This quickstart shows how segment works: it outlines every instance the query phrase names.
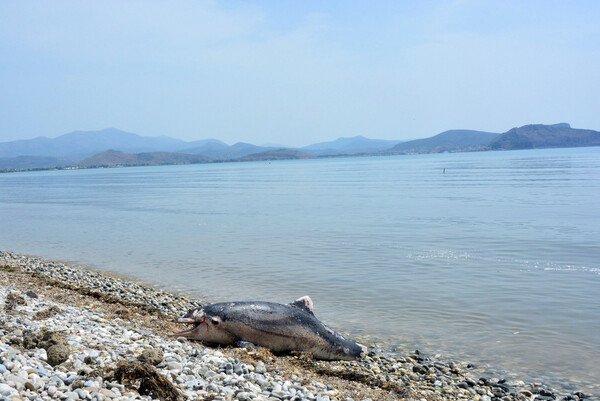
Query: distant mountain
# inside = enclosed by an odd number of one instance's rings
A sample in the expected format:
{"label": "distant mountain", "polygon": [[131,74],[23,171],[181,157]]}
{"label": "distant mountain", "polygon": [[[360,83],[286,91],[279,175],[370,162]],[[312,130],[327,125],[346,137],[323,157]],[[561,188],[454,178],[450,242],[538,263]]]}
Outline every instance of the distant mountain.
{"label": "distant mountain", "polygon": [[211,140],[199,141],[194,143],[190,143],[190,146],[179,150],[180,152],[190,154],[197,154],[202,155],[213,158],[218,158],[217,155],[221,153],[225,152],[231,147],[224,142],[217,140]]}
{"label": "distant mountain", "polygon": [[447,151],[482,150],[494,139],[501,134],[495,133],[470,130],[449,130],[428,138],[409,141],[400,143],[388,150],[389,153],[435,153]]}
{"label": "distant mountain", "polygon": [[300,148],[301,151],[314,156],[333,155],[342,155],[363,154],[376,153],[388,149],[402,141],[394,140],[383,140],[371,139],[361,136],[354,137],[342,137],[330,142],[323,142],[310,145]]}
{"label": "distant mountain", "polygon": [[202,146],[194,148],[185,149],[184,152],[194,154],[202,155],[217,160],[235,160],[248,155],[259,153],[271,150],[275,150],[273,148],[263,147],[241,142],[239,142],[233,145],[229,146],[221,142],[217,143],[208,143]]}
{"label": "distant mountain", "polygon": [[553,125],[535,124],[514,128],[494,139],[490,144],[490,149],[495,150],[510,150],[523,149],[546,148],[580,147],[589,146],[600,146],[600,132],[586,129],[573,129],[568,123],[562,123]]}
{"label": "distant mountain", "polygon": [[75,163],[71,160],[61,158],[41,156],[16,156],[18,157],[0,158],[0,171],[15,171],[20,170],[43,169],[63,168],[74,164]]}
{"label": "distant mountain", "polygon": [[185,148],[178,148],[177,151],[183,153],[188,153],[183,151],[186,149],[194,148],[196,147],[200,147],[209,144],[218,144],[224,146],[228,146],[228,145],[221,141],[216,139],[205,139],[201,140],[198,140],[189,142],[185,142],[181,141],[185,144]]}
{"label": "distant mountain", "polygon": [[200,155],[194,155],[170,152],[147,152],[136,154],[130,154],[114,150],[109,150],[80,161],[75,166],[80,167],[88,168],[95,167],[135,166],[145,166],[166,165],[183,164],[206,163],[212,160]]}
{"label": "distant mountain", "polygon": [[112,128],[95,131],[77,131],[62,135],[56,138],[39,137],[34,139],[0,143],[0,157],[33,156],[42,156],[59,157],[76,160],[86,157],[111,149],[115,149],[123,152],[134,153],[160,151],[179,151],[184,148],[196,146],[200,146],[204,143],[212,140],[199,141],[190,143],[177,139],[164,136],[158,137],[146,137]]}
{"label": "distant mountain", "polygon": [[240,161],[252,161],[275,160],[307,159],[314,158],[314,156],[309,155],[305,153],[295,150],[289,149],[276,149],[254,154],[248,155],[238,159]]}
{"label": "distant mountain", "polygon": [[551,125],[537,124],[514,128],[503,134],[469,130],[449,130],[432,137],[404,142],[391,140],[377,140],[359,136],[314,144],[298,149],[262,146],[239,142],[231,146],[217,139],[210,139],[188,142],[163,136],[159,137],[146,137],[112,128],[96,131],[76,131],[54,138],[39,137],[33,139],[0,143],[0,170],[5,171],[74,167],[155,165],[201,163],[216,161],[237,161],[293,159],[349,155],[430,153],[463,151],[591,146],[600,146],[600,132],[586,129],[573,129],[566,123]]}
{"label": "distant mountain", "polygon": [[277,143],[273,143],[267,142],[269,143],[264,143],[258,146],[269,148],[282,149],[291,149],[294,147],[284,145]]}

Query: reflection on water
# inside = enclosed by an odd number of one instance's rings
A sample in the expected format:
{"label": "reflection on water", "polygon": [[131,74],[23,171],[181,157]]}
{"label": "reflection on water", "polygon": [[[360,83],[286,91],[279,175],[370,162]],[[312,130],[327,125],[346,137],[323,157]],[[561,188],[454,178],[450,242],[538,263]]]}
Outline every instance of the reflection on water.
{"label": "reflection on water", "polygon": [[258,299],[287,302],[307,293],[314,299],[316,315],[342,331],[404,348],[420,348],[464,357],[481,365],[490,364],[551,381],[565,377],[591,387],[600,375],[600,264],[600,221],[596,200],[600,199],[600,148],[336,159],[4,174],[0,176],[0,248],[52,258],[72,260],[218,301]]}

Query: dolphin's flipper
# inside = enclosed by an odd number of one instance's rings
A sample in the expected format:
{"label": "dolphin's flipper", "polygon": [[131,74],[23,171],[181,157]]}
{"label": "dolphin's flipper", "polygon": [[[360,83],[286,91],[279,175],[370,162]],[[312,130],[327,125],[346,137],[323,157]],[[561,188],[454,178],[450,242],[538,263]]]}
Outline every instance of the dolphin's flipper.
{"label": "dolphin's flipper", "polygon": [[311,314],[314,315],[313,310],[313,302],[309,296],[304,296],[300,298],[291,303],[290,302],[290,306],[296,307],[302,309]]}
{"label": "dolphin's flipper", "polygon": [[238,340],[235,341],[235,343],[238,347],[243,348],[248,350],[252,349],[256,349],[256,345],[251,342],[246,341],[238,339]]}

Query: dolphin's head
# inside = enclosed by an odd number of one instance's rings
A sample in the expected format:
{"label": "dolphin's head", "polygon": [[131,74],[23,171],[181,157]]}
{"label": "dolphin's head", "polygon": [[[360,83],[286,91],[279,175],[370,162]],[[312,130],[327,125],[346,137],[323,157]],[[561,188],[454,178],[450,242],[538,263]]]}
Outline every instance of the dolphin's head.
{"label": "dolphin's head", "polygon": [[345,344],[335,347],[332,353],[332,357],[326,359],[330,359],[355,360],[360,360],[366,357],[368,351],[367,347],[361,344],[357,343],[350,340],[346,340]]}
{"label": "dolphin's head", "polygon": [[318,351],[314,353],[318,358],[328,360],[359,360],[367,356],[368,351],[367,347],[352,340],[346,338],[329,327],[323,324],[324,331],[322,335],[321,344]]}
{"label": "dolphin's head", "polygon": [[200,306],[189,311],[181,318],[175,320],[172,322],[179,324],[192,325],[190,329],[173,333],[171,336],[183,337],[208,343],[223,344],[231,344],[236,339],[222,326],[223,319],[219,314],[204,307]]}
{"label": "dolphin's head", "polygon": [[358,359],[362,359],[366,357],[368,352],[368,348],[366,346],[359,343],[357,343],[358,348],[359,346],[360,351],[359,351],[357,356],[355,357]]}

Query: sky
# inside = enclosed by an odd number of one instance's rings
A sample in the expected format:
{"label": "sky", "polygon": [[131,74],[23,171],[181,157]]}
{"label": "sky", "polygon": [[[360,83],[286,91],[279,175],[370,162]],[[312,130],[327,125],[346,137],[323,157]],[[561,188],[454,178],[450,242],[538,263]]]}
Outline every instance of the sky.
{"label": "sky", "polygon": [[92,2],[57,0],[52,1],[0,0],[0,142],[44,136],[53,137],[72,131],[113,127],[147,136],[164,135],[190,141],[214,137],[230,144],[237,142],[302,146],[317,142],[362,135],[370,138],[404,140],[428,137],[449,129],[472,129],[499,133],[524,124],[569,122],[573,127],[600,129],[600,1],[543,0],[327,1],[201,1],[107,0]]}

